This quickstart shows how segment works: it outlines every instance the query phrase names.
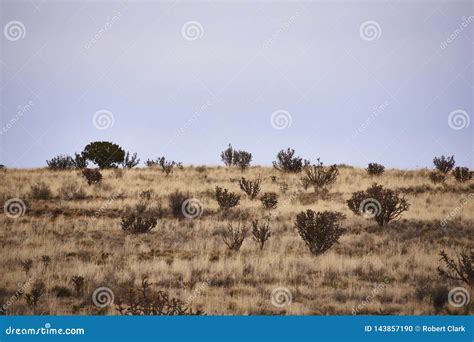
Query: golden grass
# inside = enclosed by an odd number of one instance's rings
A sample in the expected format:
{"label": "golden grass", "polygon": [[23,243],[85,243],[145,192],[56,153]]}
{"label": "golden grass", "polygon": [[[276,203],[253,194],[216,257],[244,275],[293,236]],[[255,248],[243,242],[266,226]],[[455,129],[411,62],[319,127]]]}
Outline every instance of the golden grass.
{"label": "golden grass", "polygon": [[[249,201],[239,188],[238,181],[242,175],[241,171],[230,168],[215,167],[202,170],[192,167],[174,171],[168,178],[157,169],[105,170],[102,184],[90,186],[74,171],[55,172],[42,169],[4,171],[1,179],[2,203],[11,198],[19,198],[27,203],[26,215],[12,219],[2,213],[0,265],[2,280],[0,287],[0,301],[6,302],[18,288],[18,283],[28,279],[44,281],[47,289],[36,308],[26,305],[24,298],[15,299],[8,307],[7,314],[117,314],[112,305],[102,310],[92,305],[91,294],[98,286],[107,286],[118,296],[146,274],[157,289],[164,290],[186,302],[202,283],[209,285],[193,297],[192,306],[204,309],[207,314],[284,314],[297,315],[320,314],[350,314],[371,292],[375,284],[386,281],[386,285],[359,313],[380,314],[435,314],[429,298],[417,298],[414,293],[424,284],[439,283],[449,288],[460,285],[440,278],[436,273],[441,248],[452,255],[463,248],[472,248],[474,220],[474,201],[468,201],[449,223],[445,232],[439,229],[439,223],[458,206],[462,198],[474,192],[472,184],[457,184],[451,178],[445,186],[431,184],[426,170],[409,171],[389,170],[377,178],[369,177],[363,169],[342,168],[338,179],[325,198],[319,198],[302,189],[299,175],[287,175],[270,168],[252,167],[243,174],[247,179],[263,175],[262,192],[272,191],[279,193],[279,204],[276,210],[264,210],[259,200]],[[127,235],[120,229],[120,216],[126,207],[138,202],[140,192],[151,189],[154,193],[152,201],[167,208],[169,194],[177,190],[188,193],[202,203],[204,210],[200,218],[178,220],[167,214],[150,233],[142,235]],[[247,225],[254,218],[262,218],[270,214],[272,235],[262,251],[249,236],[239,252],[229,252],[217,232],[226,224],[212,195],[215,184],[242,195],[240,206],[232,211],[241,212]],[[364,190],[375,181],[392,189],[405,188],[406,196],[411,206],[400,221],[382,229],[374,222],[354,215],[347,207],[346,201],[354,191]],[[296,214],[306,209],[340,211],[348,217],[343,223],[347,231],[335,246],[322,256],[312,256],[296,232],[293,224]],[[56,285],[72,289],[71,278],[74,274],[85,277],[85,295],[58,298],[53,290]],[[289,288],[293,303],[282,308],[272,306],[270,292],[277,287]],[[59,197],[59,189],[68,182],[84,189],[87,197],[81,200],[66,200]],[[30,186],[38,182],[45,182],[52,189],[53,198],[46,200],[30,199]],[[26,259],[33,259],[33,267],[27,276],[19,263]],[[53,261],[47,268],[41,264],[41,255],[49,255]],[[441,313],[454,313],[462,311],[446,306]],[[282,193],[280,183],[288,183],[288,192]],[[98,219],[90,219],[99,210]],[[272,182],[271,176],[277,176],[277,182]]]}

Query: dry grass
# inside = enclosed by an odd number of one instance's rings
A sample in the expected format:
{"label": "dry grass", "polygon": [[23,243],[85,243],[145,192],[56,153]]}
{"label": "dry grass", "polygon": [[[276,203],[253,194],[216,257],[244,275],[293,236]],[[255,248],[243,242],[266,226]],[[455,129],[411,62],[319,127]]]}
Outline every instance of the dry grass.
{"label": "dry grass", "polygon": [[[91,302],[91,294],[99,286],[110,287],[117,298],[132,285],[138,285],[145,274],[158,290],[164,290],[208,314],[286,314],[297,315],[320,314],[349,314],[371,294],[375,284],[387,284],[358,312],[372,314],[443,314],[465,313],[466,307],[458,309],[446,305],[440,310],[435,310],[430,300],[430,295],[421,291],[426,284],[442,284],[449,288],[460,285],[440,278],[436,272],[441,248],[453,255],[462,248],[473,248],[474,201],[469,201],[448,224],[446,231],[439,229],[439,224],[460,202],[462,198],[474,192],[474,183],[457,184],[451,179],[446,186],[430,184],[427,170],[411,171],[388,170],[380,177],[372,178],[362,169],[342,168],[338,179],[324,198],[319,198],[310,191],[303,191],[299,175],[286,175],[270,168],[253,167],[243,173],[238,169],[185,167],[167,177],[157,169],[137,169],[118,171],[104,171],[103,184],[88,186],[77,171],[54,172],[42,169],[4,171],[1,175],[2,203],[11,198],[21,198],[28,206],[24,216],[17,218],[1,215],[0,303],[6,303],[17,290],[20,282],[41,280],[46,286],[46,292],[40,299],[36,308],[26,304],[24,296],[14,300],[8,305],[7,314],[118,314],[113,305],[100,309]],[[354,215],[345,204],[351,193],[368,187],[375,181],[393,189],[403,189],[411,206],[400,221],[385,228],[378,227],[375,222]],[[262,252],[249,236],[238,253],[229,251],[218,233],[227,223],[213,197],[215,184],[241,194],[240,205],[227,215],[235,220],[238,214],[249,228],[251,219],[262,219],[271,213],[271,235]],[[339,211],[347,215],[344,225],[347,231],[335,246],[322,256],[312,256],[296,232],[294,222],[296,214],[305,209]],[[137,204],[140,192],[153,189],[151,202],[165,207],[165,215],[149,234],[127,235],[120,229],[120,217],[126,207]],[[177,190],[188,193],[201,202],[204,210],[201,217],[194,219],[176,219],[169,213],[167,196]],[[264,210],[259,200],[250,201],[239,188],[238,181],[242,175],[251,179],[262,174],[262,191],[279,193],[279,204],[276,210]],[[291,304],[281,308],[273,306],[270,299],[272,289],[283,286],[291,291],[293,299]],[[77,295],[63,291],[63,296],[57,296],[58,286],[73,290],[71,279],[75,275],[84,276],[84,294]],[[31,185],[42,181],[50,187],[52,195],[49,199],[31,199]],[[62,195],[60,188],[68,184],[77,189],[82,188],[85,193],[77,199]],[[19,262],[32,258],[33,266],[27,275]],[[51,257],[51,263],[46,267],[41,260],[42,255]],[[288,190],[282,194],[281,183],[286,183]],[[277,176],[277,181],[273,182],[270,176]]]}

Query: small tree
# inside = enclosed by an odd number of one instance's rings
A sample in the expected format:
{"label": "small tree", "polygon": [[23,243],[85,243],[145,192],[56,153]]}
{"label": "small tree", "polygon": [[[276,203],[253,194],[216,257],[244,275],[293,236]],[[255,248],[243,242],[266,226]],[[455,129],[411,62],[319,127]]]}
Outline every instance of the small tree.
{"label": "small tree", "polygon": [[131,156],[129,152],[126,152],[123,163],[122,162],[122,167],[130,169],[138,165],[140,161],[137,156],[137,153],[133,153]]}
{"label": "small tree", "polygon": [[252,200],[256,198],[260,191],[261,177],[259,176],[258,178],[253,181],[249,180],[245,179],[247,178],[242,177],[239,183],[241,190],[245,192],[249,197]]}
{"label": "small tree", "polygon": [[96,164],[100,169],[117,168],[119,164],[123,163],[125,156],[125,152],[119,145],[109,142],[101,141],[103,142],[93,142],[87,145],[84,149],[83,153],[85,158]]}
{"label": "small tree", "polygon": [[474,285],[474,249],[469,252],[464,250],[460,252],[457,256],[457,260],[448,256],[446,252],[443,249],[440,253],[441,259],[439,260],[443,261],[445,265],[445,270],[441,267],[437,268],[439,275],[448,279],[458,280],[463,282],[470,286]]}
{"label": "small tree", "polygon": [[472,175],[468,167],[456,167],[452,172],[456,180],[457,181],[461,183],[468,182],[472,177]]}
{"label": "small tree", "polygon": [[351,198],[347,202],[349,208],[357,215],[368,215],[374,218],[379,225],[383,226],[387,224],[391,221],[395,221],[399,219],[404,211],[409,210],[409,204],[407,200],[399,195],[399,192],[393,191],[389,189],[384,189],[382,185],[373,184],[372,186],[365,191],[360,191],[353,193]]}
{"label": "small tree", "polygon": [[102,175],[100,171],[97,169],[89,169],[87,168],[82,170],[82,175],[87,181],[88,185],[96,184],[100,183],[102,179]]}
{"label": "small tree", "polygon": [[264,208],[265,209],[276,209],[278,202],[278,195],[274,192],[265,192],[261,197],[261,201]]}
{"label": "small tree", "polygon": [[377,163],[369,163],[367,168],[366,170],[369,175],[374,176],[378,176],[384,173],[385,169],[386,168],[382,165]]}
{"label": "small tree", "polygon": [[261,224],[259,224],[259,220],[253,220],[252,223],[252,236],[254,241],[259,245],[260,249],[261,250],[262,250],[266,241],[270,238],[271,234],[270,227],[269,229],[270,219],[268,218]]}
{"label": "small tree", "polygon": [[287,150],[281,150],[277,155],[277,161],[273,161],[273,167],[280,171],[290,173],[297,173],[301,172],[304,166],[309,164],[309,161],[305,160],[303,163],[302,157],[294,156],[296,150],[288,148]]}
{"label": "small tree", "polygon": [[447,157],[443,155],[440,157],[436,157],[432,160],[436,168],[437,169],[441,172],[445,174],[452,170],[455,164],[454,156],[449,156]]}
{"label": "small tree", "polygon": [[336,181],[339,171],[336,165],[333,165],[329,167],[325,167],[318,157],[316,165],[308,166],[304,167],[305,174],[302,180],[303,185],[305,189],[309,186],[313,186],[315,192],[327,189],[327,187],[331,185]]}
{"label": "small tree", "polygon": [[222,210],[226,211],[229,209],[238,205],[240,200],[240,196],[235,194],[236,193],[231,192],[227,189],[216,186],[215,189],[215,198],[219,205]]}
{"label": "small tree", "polygon": [[317,213],[308,209],[308,210],[297,215],[295,225],[299,234],[314,256],[322,254],[332,247],[332,245],[338,241],[339,237],[343,234],[344,230],[341,226],[341,222],[345,217],[342,213],[330,211],[318,212]]}
{"label": "small tree", "polygon": [[230,222],[229,222],[228,226],[226,230],[222,232],[222,238],[224,242],[230,250],[235,251],[239,251],[247,235],[247,229],[245,228],[241,228],[239,223],[238,227],[234,228]]}

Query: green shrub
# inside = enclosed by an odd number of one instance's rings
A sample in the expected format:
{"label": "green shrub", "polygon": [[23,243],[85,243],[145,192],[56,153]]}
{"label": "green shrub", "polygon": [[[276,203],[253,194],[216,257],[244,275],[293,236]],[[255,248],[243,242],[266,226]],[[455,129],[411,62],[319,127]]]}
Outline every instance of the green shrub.
{"label": "green shrub", "polygon": [[374,176],[378,176],[384,173],[385,169],[386,168],[382,165],[377,163],[369,163],[367,168],[366,170],[369,175]]}
{"label": "green shrub", "polygon": [[88,185],[97,184],[99,184],[103,178],[101,172],[97,169],[87,169],[89,168],[83,169],[82,174],[82,175],[87,181]]}
{"label": "green shrub", "polygon": [[227,210],[234,207],[238,205],[240,201],[240,196],[232,192],[231,192],[227,189],[216,186],[215,189],[215,198],[218,203],[220,208],[223,210]]}
{"label": "green shrub", "polygon": [[433,160],[434,166],[435,164],[436,169],[445,174],[452,170],[455,164],[454,156],[449,156],[447,157],[443,155],[440,157],[435,157]]}
{"label": "green shrub", "polygon": [[342,213],[330,211],[316,212],[308,209],[306,212],[302,212],[296,216],[295,226],[299,234],[313,255],[318,255],[322,254],[332,247],[332,245],[338,241],[339,237],[343,234],[344,230],[341,226],[341,222],[345,217]]}
{"label": "green shrub", "polygon": [[265,192],[261,197],[261,201],[264,208],[265,209],[276,209],[278,202],[278,195],[274,192]]}

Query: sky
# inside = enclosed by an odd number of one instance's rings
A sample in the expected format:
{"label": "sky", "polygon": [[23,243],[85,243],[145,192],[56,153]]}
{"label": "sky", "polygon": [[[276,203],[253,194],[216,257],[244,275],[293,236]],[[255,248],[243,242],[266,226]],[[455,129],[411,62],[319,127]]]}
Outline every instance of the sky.
{"label": "sky", "polygon": [[474,10],[472,1],[292,1],[197,1],[130,1],[0,0],[0,73],[0,163],[13,168],[45,167],[47,160],[57,155],[79,153],[90,141],[113,141],[129,152],[137,152],[142,162],[162,156],[189,165],[220,165],[220,153],[229,144],[252,153],[254,165],[270,165],[279,150],[291,147],[303,158],[315,161],[319,156],[325,164],[342,163],[362,167],[375,161],[391,168],[431,168],[433,156],[454,155],[458,166],[474,167],[473,121],[474,59]]}

